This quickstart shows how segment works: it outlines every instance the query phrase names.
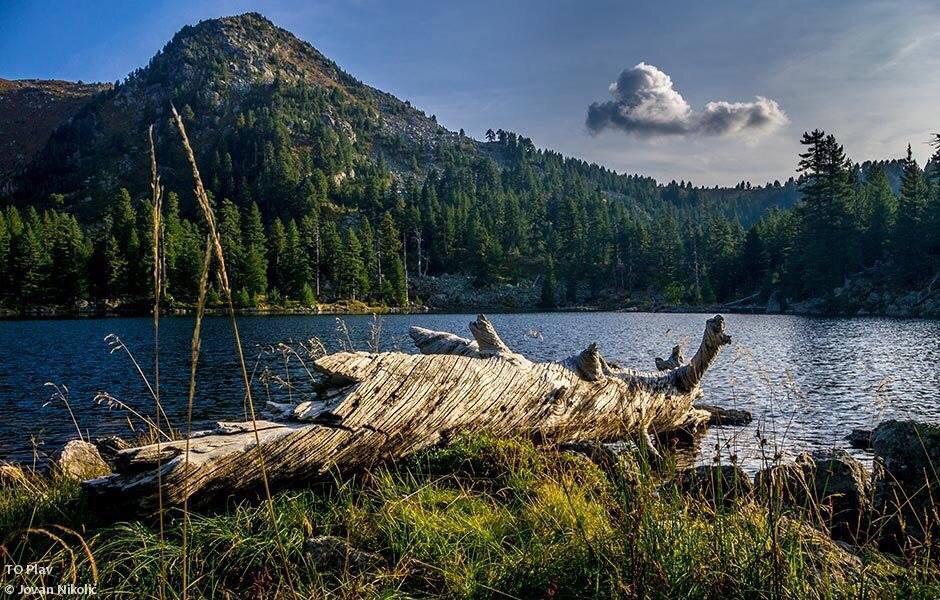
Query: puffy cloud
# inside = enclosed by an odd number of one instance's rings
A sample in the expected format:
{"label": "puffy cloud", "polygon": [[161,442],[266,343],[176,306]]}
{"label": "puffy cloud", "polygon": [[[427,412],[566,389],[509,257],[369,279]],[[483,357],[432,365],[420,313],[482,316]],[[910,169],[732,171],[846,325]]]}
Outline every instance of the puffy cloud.
{"label": "puffy cloud", "polygon": [[657,67],[642,62],[624,71],[609,87],[613,100],[589,105],[586,123],[589,130],[595,134],[607,129],[617,129],[640,136],[682,135],[695,134],[719,136],[739,134],[763,134],[771,132],[787,122],[787,116],[776,101],[759,96],[752,102],[739,102],[717,101],[709,102],[701,112],[694,111],[673,85],[672,78]]}

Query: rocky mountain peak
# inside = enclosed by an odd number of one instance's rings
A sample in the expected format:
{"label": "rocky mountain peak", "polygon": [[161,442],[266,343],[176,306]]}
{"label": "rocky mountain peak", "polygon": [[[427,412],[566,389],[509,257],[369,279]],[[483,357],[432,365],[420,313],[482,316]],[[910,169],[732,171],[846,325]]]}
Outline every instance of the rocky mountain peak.
{"label": "rocky mountain peak", "polygon": [[271,83],[277,79],[289,84],[304,83],[335,87],[356,84],[355,80],[340,70],[336,64],[310,45],[257,13],[246,13],[241,15],[205,20],[195,25],[183,27],[151,62],[149,68],[143,71],[151,83],[154,78],[208,80],[225,86],[240,87],[261,83]]}

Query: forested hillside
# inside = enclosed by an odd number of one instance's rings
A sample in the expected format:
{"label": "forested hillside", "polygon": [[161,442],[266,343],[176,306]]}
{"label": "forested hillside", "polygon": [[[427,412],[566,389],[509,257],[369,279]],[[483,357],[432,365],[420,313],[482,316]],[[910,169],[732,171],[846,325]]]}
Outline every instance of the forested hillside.
{"label": "forested hillside", "polygon": [[145,301],[150,292],[149,125],[154,124],[161,179],[167,189],[162,240],[167,252],[167,295],[179,304],[194,300],[204,237],[179,137],[169,122],[170,105],[178,107],[189,131],[206,184],[214,200],[239,302],[245,306],[354,299],[405,307],[412,300],[408,279],[450,273],[467,274],[481,285],[537,280],[543,308],[607,298],[655,297],[665,304],[707,304],[738,300],[827,298],[828,306],[838,310],[837,289],[858,272],[894,290],[923,290],[940,268],[940,197],[934,169],[925,174],[913,161],[853,164],[833,137],[818,131],[806,134],[797,177],[758,186],[745,181],[732,188],[702,188],[685,181],[663,185],[647,177],[622,174],[536,147],[532,140],[509,131],[488,131],[484,142],[447,130],[409,104],[358,82],[309,45],[254,13],[185,27],[149,64],[97,96],[57,129],[40,154],[9,188],[0,220],[0,303],[16,308]]}

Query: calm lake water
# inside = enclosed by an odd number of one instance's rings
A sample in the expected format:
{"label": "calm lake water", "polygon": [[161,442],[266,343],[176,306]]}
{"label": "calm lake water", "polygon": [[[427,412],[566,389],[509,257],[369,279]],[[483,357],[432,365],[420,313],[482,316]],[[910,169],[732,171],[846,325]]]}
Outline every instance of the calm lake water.
{"label": "calm lake water", "polygon": [[[709,372],[704,382],[705,402],[750,410],[756,418],[750,427],[713,429],[702,444],[702,460],[708,460],[718,447],[724,456],[735,454],[752,469],[761,461],[755,434],[760,427],[770,441],[789,455],[805,450],[846,446],[843,437],[854,427],[872,427],[882,419],[910,417],[940,421],[940,321],[883,319],[833,319],[759,315],[726,315],[727,328],[734,341]],[[75,427],[61,402],[45,405],[51,393],[45,382],[68,386],[71,405],[81,429],[93,436],[128,433],[127,413],[93,402],[97,392],[106,391],[147,415],[154,409],[145,385],[126,354],[111,351],[104,338],[111,333],[119,335],[150,375],[153,362],[152,322],[147,318],[113,318],[109,319],[0,321],[0,460],[27,460],[52,454],[75,435]],[[689,357],[697,346],[708,314],[554,313],[490,315],[508,345],[536,360],[563,359],[596,340],[607,358],[631,367],[652,368],[654,356],[667,356],[672,345],[681,340]],[[228,320],[210,316],[205,322],[194,419],[202,421],[243,417],[241,383]],[[238,319],[250,369],[261,346],[318,337],[333,351],[346,342],[334,316],[252,316]],[[173,424],[184,424],[192,318],[168,317],[161,321],[161,387],[164,404]],[[468,335],[467,326],[473,315],[397,315],[381,318],[381,348],[413,351],[407,332],[411,324]],[[349,340],[365,350],[373,321],[371,317],[345,316]],[[258,383],[258,403],[266,395]]]}

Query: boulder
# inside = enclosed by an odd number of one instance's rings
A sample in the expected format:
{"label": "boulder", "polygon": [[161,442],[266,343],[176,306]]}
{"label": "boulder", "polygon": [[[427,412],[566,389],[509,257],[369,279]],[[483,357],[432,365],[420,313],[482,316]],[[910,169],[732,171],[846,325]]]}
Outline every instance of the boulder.
{"label": "boulder", "polygon": [[845,438],[849,443],[852,448],[863,450],[870,450],[872,446],[871,440],[873,431],[871,429],[853,428]]}
{"label": "boulder", "polygon": [[120,451],[133,447],[131,443],[118,436],[107,436],[96,438],[93,443],[101,456],[108,462],[112,462]]}
{"label": "boulder", "polygon": [[111,469],[102,457],[98,450],[93,444],[80,440],[72,440],[66,444],[60,454],[56,464],[59,474],[77,480],[83,480],[97,478],[111,473]]}
{"label": "boulder", "polygon": [[11,464],[2,464],[0,467],[0,489],[21,487],[29,483],[25,473],[19,466]]}
{"label": "boulder", "polygon": [[337,536],[322,535],[309,538],[305,543],[305,550],[315,565],[323,571],[362,573],[377,569],[384,564],[384,559],[378,554],[357,549],[350,546],[345,539]]}
{"label": "boulder", "polygon": [[940,426],[908,420],[890,420],[879,424],[872,434],[872,445],[875,455],[874,511],[877,516],[876,532],[883,547],[890,550],[902,550],[910,546],[919,546],[927,541],[940,539],[940,508],[937,500],[940,496]]}
{"label": "boulder", "polygon": [[867,529],[871,505],[871,484],[869,476],[862,463],[843,450],[817,452],[812,455],[803,452],[793,463],[776,465],[760,471],[755,478],[755,485],[761,497],[770,502],[777,503],[802,513],[813,522],[828,529],[834,538],[854,542],[860,541]]}
{"label": "boulder", "polygon": [[727,506],[740,499],[748,497],[753,492],[753,486],[749,476],[737,465],[703,465],[697,467],[684,470],[679,474],[678,483],[681,490],[695,499],[701,500],[712,506]]}
{"label": "boulder", "polygon": [[813,494],[808,485],[808,473],[815,467],[815,463],[810,455],[804,452],[799,455],[794,462],[776,464],[761,470],[755,475],[755,487],[758,494],[765,501],[782,504],[789,507],[806,507],[808,500]]}
{"label": "boulder", "polygon": [[811,472],[810,484],[821,515],[834,538],[856,542],[860,541],[867,529],[871,505],[871,483],[868,471],[861,462],[843,450],[836,450],[829,452],[817,453],[813,455],[814,467]]}
{"label": "boulder", "polygon": [[704,404],[696,404],[695,408],[707,411],[710,415],[708,422],[708,426],[730,426],[734,427],[745,426],[751,423],[753,418],[751,413],[745,410],[724,408],[716,406]]}

